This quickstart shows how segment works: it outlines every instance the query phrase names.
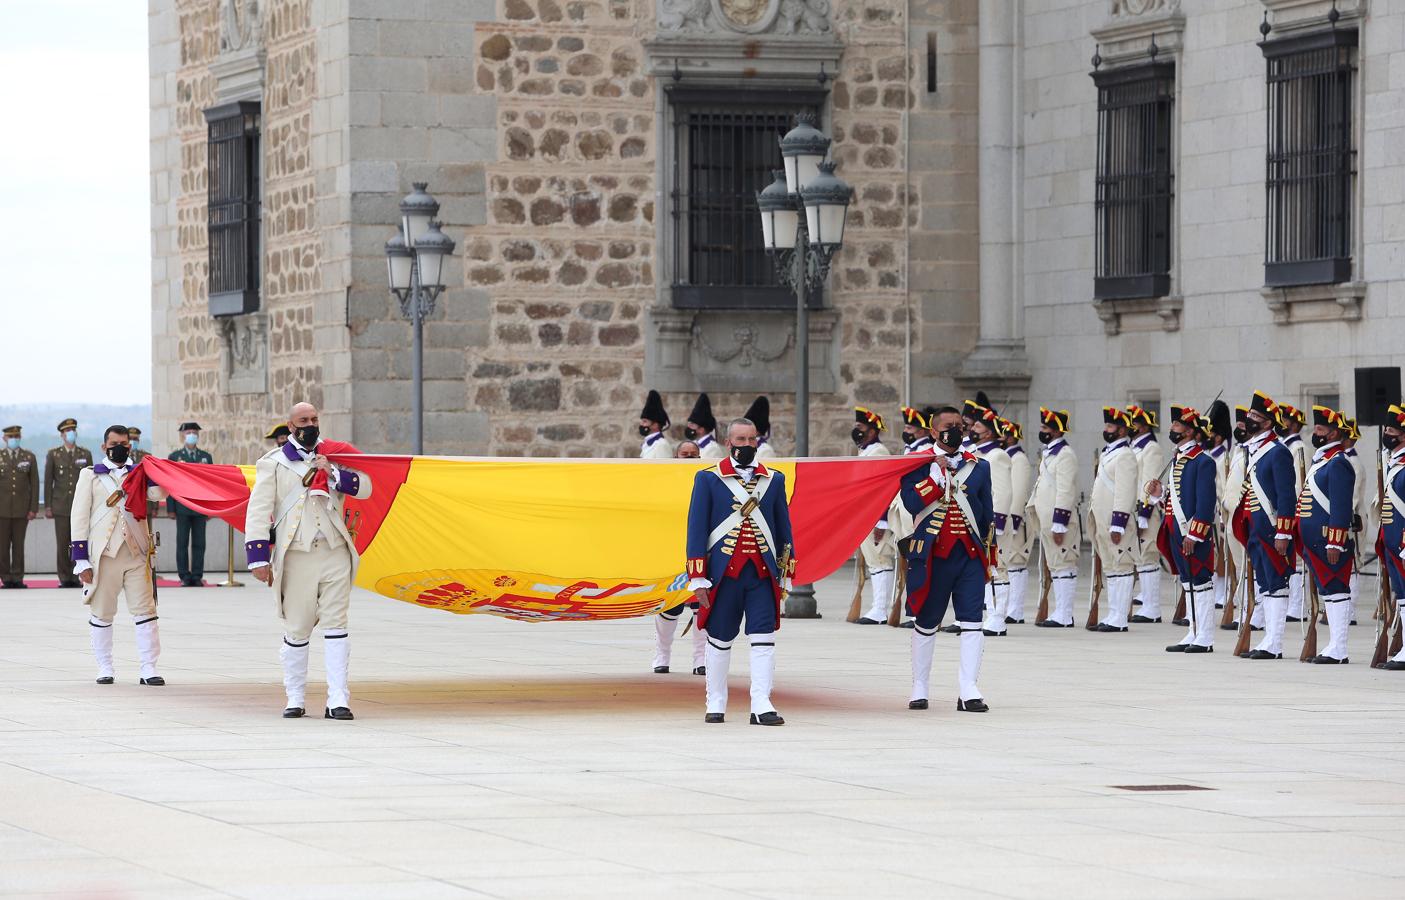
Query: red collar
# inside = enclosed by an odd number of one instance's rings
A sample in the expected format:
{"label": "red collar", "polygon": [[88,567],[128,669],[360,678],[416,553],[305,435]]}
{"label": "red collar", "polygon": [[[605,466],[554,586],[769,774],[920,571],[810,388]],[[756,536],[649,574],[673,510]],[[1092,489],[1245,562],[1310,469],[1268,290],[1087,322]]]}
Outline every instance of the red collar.
{"label": "red collar", "polygon": [[[735,462],[730,455],[721,459],[718,463],[718,469],[721,475],[725,477],[740,477],[736,470]],[[759,461],[755,463],[754,470],[755,475],[759,477],[767,476],[771,473]]]}

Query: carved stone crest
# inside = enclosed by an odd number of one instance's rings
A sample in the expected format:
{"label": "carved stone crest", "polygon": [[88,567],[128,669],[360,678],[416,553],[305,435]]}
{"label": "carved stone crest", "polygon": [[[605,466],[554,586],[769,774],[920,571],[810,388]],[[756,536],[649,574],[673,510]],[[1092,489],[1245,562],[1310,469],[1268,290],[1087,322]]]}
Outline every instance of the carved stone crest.
{"label": "carved stone crest", "polygon": [[245,316],[221,317],[217,319],[223,344],[222,380],[225,393],[236,394],[266,393],[268,389],[268,348],[267,319],[262,313]]}
{"label": "carved stone crest", "polygon": [[237,52],[246,48],[257,48],[263,44],[261,13],[259,0],[221,0],[221,24],[220,41],[221,51],[225,53]]}
{"label": "carved stone crest", "polygon": [[1178,11],[1181,5],[1181,0],[1111,0],[1111,16],[1116,17],[1138,16],[1153,13],[1172,13]]}
{"label": "carved stone crest", "polygon": [[658,0],[658,30],[663,33],[702,33],[711,32],[749,34],[810,35],[828,34],[832,32],[830,0]]}

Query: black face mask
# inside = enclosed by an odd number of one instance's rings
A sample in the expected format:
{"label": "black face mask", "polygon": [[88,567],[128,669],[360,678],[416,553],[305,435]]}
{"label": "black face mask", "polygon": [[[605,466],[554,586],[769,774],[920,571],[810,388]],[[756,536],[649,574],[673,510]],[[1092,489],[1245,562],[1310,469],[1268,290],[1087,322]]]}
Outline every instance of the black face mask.
{"label": "black face mask", "polygon": [[648,426],[640,425],[638,429],[638,432],[641,437],[647,437],[651,432]]}
{"label": "black face mask", "polygon": [[1246,419],[1243,427],[1246,437],[1252,437],[1258,433],[1262,428],[1261,424],[1251,419]]}
{"label": "black face mask", "polygon": [[1103,440],[1107,444],[1111,444],[1119,439],[1119,435],[1114,431],[1106,431],[1102,433]]}
{"label": "black face mask", "polygon": [[937,436],[938,441],[946,448],[951,449],[958,448],[962,442],[963,432],[958,426],[954,425],[940,431]]}
{"label": "black face mask", "polygon": [[1381,440],[1382,446],[1388,450],[1393,450],[1400,444],[1400,436],[1389,434],[1383,434]]}
{"label": "black face mask", "polygon": [[1236,443],[1242,443],[1246,440],[1248,436],[1247,432],[1243,426],[1239,426],[1233,429],[1233,438]]}
{"label": "black face mask", "polygon": [[1047,445],[1053,440],[1053,436],[1051,432],[1040,431],[1038,434],[1038,439],[1041,444]]}
{"label": "black face mask", "polygon": [[1326,436],[1315,433],[1311,435],[1311,442],[1313,447],[1319,449],[1329,443],[1329,440]]}
{"label": "black face mask", "polygon": [[690,427],[685,427],[684,432],[684,437],[689,440],[697,438],[699,434],[698,430]]}
{"label": "black face mask", "polygon": [[904,445],[910,445],[917,440],[917,436],[913,433],[904,431],[901,435],[901,439]]}
{"label": "black face mask", "polygon": [[854,443],[859,446],[862,446],[864,442],[866,434],[865,430],[859,427],[855,427],[851,432],[851,438]]}
{"label": "black face mask", "polygon": [[736,464],[743,467],[750,467],[755,459],[756,447],[745,446],[736,446],[731,449],[731,455]]}
{"label": "black face mask", "polygon": [[118,444],[111,447],[105,452],[110,461],[119,466],[123,465],[128,461],[130,450],[130,446]]}
{"label": "black face mask", "polygon": [[1174,445],[1178,446],[1187,440],[1187,433],[1180,431],[1171,431],[1169,434],[1169,438]]}
{"label": "black face mask", "polygon": [[313,449],[316,445],[320,437],[320,431],[317,425],[309,425],[296,429],[296,436],[299,444],[305,449]]}

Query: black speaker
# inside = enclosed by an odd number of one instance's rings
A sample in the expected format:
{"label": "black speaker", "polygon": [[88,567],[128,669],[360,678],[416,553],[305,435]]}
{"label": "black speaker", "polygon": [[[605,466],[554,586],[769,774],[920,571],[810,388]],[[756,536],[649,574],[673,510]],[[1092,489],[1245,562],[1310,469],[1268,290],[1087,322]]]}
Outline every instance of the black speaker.
{"label": "black speaker", "polygon": [[1401,402],[1401,369],[1397,367],[1355,368],[1356,412],[1359,426],[1381,426],[1395,423],[1394,417],[1389,414],[1388,407]]}

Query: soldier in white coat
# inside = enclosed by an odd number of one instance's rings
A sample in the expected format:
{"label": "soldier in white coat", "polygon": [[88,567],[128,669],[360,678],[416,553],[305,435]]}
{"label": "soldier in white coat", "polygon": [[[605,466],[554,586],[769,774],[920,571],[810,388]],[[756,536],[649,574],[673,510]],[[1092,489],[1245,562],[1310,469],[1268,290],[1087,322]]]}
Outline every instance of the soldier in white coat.
{"label": "soldier in white coat", "polygon": [[[1301,494],[1311,454],[1301,436],[1305,421],[1305,415],[1294,406],[1285,403],[1278,406],[1279,423],[1276,430],[1284,447],[1290,451],[1293,463],[1297,496]],[[1304,603],[1306,583],[1305,559],[1299,551],[1296,570],[1289,577],[1288,593],[1287,622],[1301,622],[1304,617]]]}
{"label": "soldier in white coat", "polygon": [[1077,457],[1065,437],[1071,421],[1067,410],[1052,411],[1041,406],[1039,438],[1044,447],[1027,511],[1039,533],[1041,551],[1051,576],[1054,607],[1047,619],[1034,623],[1039,627],[1070,628],[1074,626],[1073,613],[1081,548],[1081,524],[1076,512],[1079,497]]}
{"label": "soldier in white coat", "polygon": [[1024,624],[1025,616],[1024,612],[1029,572],[1029,564],[1036,535],[1026,515],[1033,479],[1031,461],[1021,445],[1022,431],[1018,424],[1009,419],[1001,419],[1001,427],[1005,451],[1010,460],[1010,515],[1003,532],[998,533],[998,553],[1008,575],[1009,589],[1004,625]]}
{"label": "soldier in white coat", "polygon": [[714,460],[723,458],[726,454],[715,434],[717,423],[711,407],[710,399],[706,393],[700,393],[685,424],[684,433],[685,439],[695,442],[699,449],[700,458]]}
{"label": "soldier in white coat", "polygon": [[[366,500],[372,493],[371,479],[366,474],[331,464],[325,453],[357,453],[352,445],[321,439],[318,410],[309,403],[297,403],[290,412],[288,423],[293,436],[286,444],[265,454],[256,464],[256,478],[248,503],[245,530],[249,568],[258,580],[272,587],[284,634],[280,650],[287,704],[282,716],[295,719],[304,716],[310,639],[315,626],[323,629],[327,695],[324,718],[350,721],[348,612],[359,556],[344,516],[345,499]],[[276,531],[276,542],[270,543],[270,528]]]}
{"label": "soldier in white coat", "polygon": [[639,434],[643,441],[640,452],[640,459],[672,459],[674,455],[674,447],[664,434],[664,430],[669,426],[670,422],[659,393],[655,390],[650,390],[640,416]]}
{"label": "soldier in white coat", "polygon": [[1006,634],[1006,615],[1010,585],[1008,571],[997,544],[1010,526],[1011,504],[1011,463],[1002,441],[1003,435],[999,416],[990,408],[981,407],[970,429],[972,443],[969,452],[988,463],[991,481],[994,538],[990,535],[980,536],[983,541],[989,539],[989,545],[996,547],[994,563],[990,568],[989,579],[986,584],[985,619],[982,629],[985,636],[1002,636]]}
{"label": "soldier in white coat", "polygon": [[743,417],[753,422],[756,426],[758,433],[758,439],[756,459],[763,460],[774,458],[778,455],[770,439],[770,404],[767,396],[761,395],[755,399]]}
{"label": "soldier in white coat", "polygon": [[[1138,534],[1141,548],[1136,559],[1137,591],[1134,600],[1140,601],[1140,612],[1129,620],[1134,623],[1158,623],[1162,621],[1160,598],[1161,572],[1161,556],[1156,544],[1155,537],[1159,530],[1163,512],[1160,504],[1153,503],[1143,497],[1137,505],[1136,514],[1139,521],[1145,518],[1149,525]],[[1138,485],[1143,486],[1152,480],[1164,477],[1166,458],[1155,431],[1158,426],[1156,412],[1131,404],[1126,410],[1130,424],[1130,444],[1138,462]]]}
{"label": "soldier in white coat", "polygon": [[[890,523],[890,514],[879,519],[860,545],[860,552],[867,572],[870,600],[866,612],[856,621],[865,626],[887,622],[889,608],[895,596],[897,553],[895,530]],[[885,427],[884,419],[877,412],[861,407],[855,407],[855,426],[851,433],[859,457],[888,456],[892,453],[879,439]]]}
{"label": "soldier in white coat", "polygon": [[1100,563],[1106,590],[1105,612],[1096,630],[1106,633],[1127,632],[1132,600],[1133,580],[1137,572],[1137,562],[1141,557],[1141,542],[1133,519],[1141,486],[1138,461],[1128,438],[1129,425],[1127,413],[1119,407],[1103,407],[1103,438],[1105,445],[1100,457],[1090,499],[1089,524],[1094,551]]}
{"label": "soldier in white coat", "polygon": [[1227,595],[1230,566],[1227,560],[1229,543],[1235,543],[1225,530],[1226,518],[1223,514],[1223,502],[1231,459],[1230,442],[1232,425],[1228,406],[1221,400],[1215,399],[1205,416],[1208,424],[1207,438],[1204,448],[1216,465],[1217,518],[1215,523],[1216,557],[1216,572],[1212,576],[1212,585],[1215,608],[1222,609]]}
{"label": "soldier in white coat", "polygon": [[[115,425],[106,430],[101,451],[107,459],[79,471],[71,514],[72,541],[69,548],[75,575],[84,586],[84,603],[89,606],[90,641],[98,669],[97,684],[113,684],[114,678],[112,629],[119,592],[125,595],[127,608],[133,619],[140,667],[139,685],[162,686],[166,681],[156,670],[161,648],[150,554],[151,540],[145,526],[127,509],[125,480],[134,467],[130,457],[130,439],[127,427]],[[165,500],[165,491],[153,486],[147,490],[147,502]]]}
{"label": "soldier in white coat", "polygon": [[[1232,624],[1221,626],[1224,631],[1238,630],[1247,604],[1251,575],[1245,546],[1233,534],[1233,520],[1242,498],[1242,487],[1246,482],[1249,453],[1247,445],[1249,437],[1244,427],[1249,408],[1239,404],[1235,409],[1235,424],[1232,434],[1235,443],[1229,451],[1225,477],[1220,495],[1220,506],[1223,516],[1221,527],[1225,536],[1224,542],[1236,572],[1237,584],[1234,596],[1235,612]],[[1264,618],[1264,606],[1257,602],[1250,625],[1253,631],[1262,631]]]}
{"label": "soldier in white coat", "polygon": [[[901,411],[903,426],[901,437],[903,444],[902,455],[909,455],[934,452],[934,442],[931,436],[930,423],[937,408],[930,406],[919,409],[904,406]],[[895,496],[887,511],[886,522],[895,541],[899,541],[911,535],[915,526],[912,516],[903,505],[900,494]],[[913,628],[913,619],[907,618],[899,624],[903,628]]]}

